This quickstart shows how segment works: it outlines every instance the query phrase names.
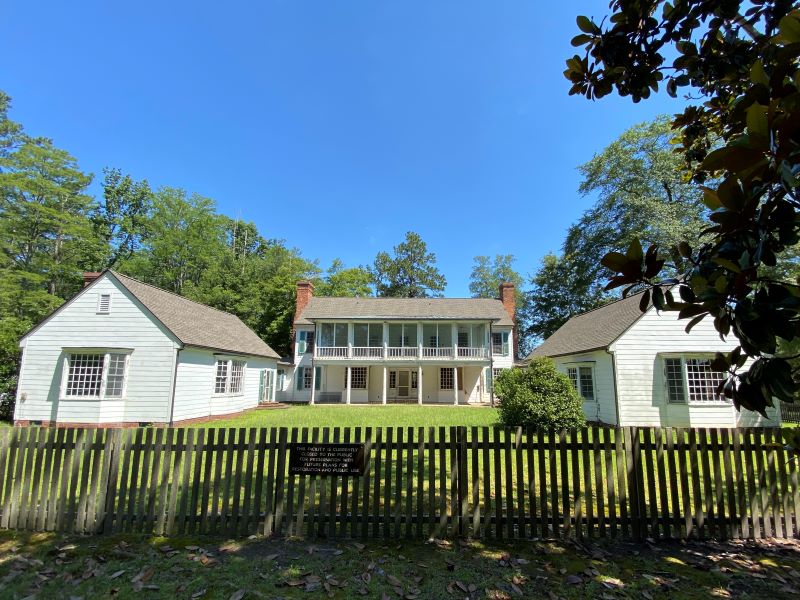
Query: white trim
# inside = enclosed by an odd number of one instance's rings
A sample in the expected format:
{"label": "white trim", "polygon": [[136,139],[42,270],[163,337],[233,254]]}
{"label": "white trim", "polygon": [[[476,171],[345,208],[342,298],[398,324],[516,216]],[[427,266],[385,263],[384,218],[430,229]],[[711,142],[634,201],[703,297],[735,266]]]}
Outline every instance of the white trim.
{"label": "white trim", "polygon": [[[212,383],[212,397],[218,398],[221,397],[237,397],[245,395],[247,366],[248,362],[241,357],[237,357],[215,354],[214,371],[214,375]],[[232,379],[233,365],[234,361],[242,364],[242,370],[240,388],[239,392],[230,392]],[[225,377],[225,392],[216,392],[218,364],[222,362],[227,363]]]}
{"label": "white trim", "polygon": [[[97,348],[63,348],[62,352],[64,357],[62,367],[62,374],[59,392],[59,401],[74,401],[125,400],[127,396],[127,388],[131,355],[134,350],[126,349],[107,348],[103,349]],[[99,395],[66,395],[67,386],[68,388],[71,357],[77,354],[94,354],[103,356],[102,370],[99,391]],[[108,381],[108,371],[111,354],[125,355],[123,370],[123,377],[120,395],[116,396],[107,396],[106,392]]]}
{"label": "white trim", "polygon": [[[729,407],[733,406],[732,401],[727,399],[699,400],[690,400],[688,374],[686,361],[689,359],[696,359],[709,361],[713,360],[714,355],[710,353],[696,352],[669,352],[658,354],[664,378],[663,384],[664,394],[664,404],[667,405],[695,407]],[[666,378],[665,359],[679,359],[683,384],[683,390],[684,398],[682,402],[669,402],[668,383]],[[727,376],[724,372],[722,376]]]}

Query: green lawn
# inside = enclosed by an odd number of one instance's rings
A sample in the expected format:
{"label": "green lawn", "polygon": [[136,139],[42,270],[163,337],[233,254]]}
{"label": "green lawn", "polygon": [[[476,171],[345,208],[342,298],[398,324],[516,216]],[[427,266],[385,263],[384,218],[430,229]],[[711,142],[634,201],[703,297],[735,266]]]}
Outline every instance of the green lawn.
{"label": "green lawn", "polygon": [[367,542],[282,540],[260,538],[238,541],[208,538],[153,538],[137,536],[86,537],[0,532],[0,586],[2,598],[74,598],[238,600],[271,599],[346,600],[356,598],[435,600],[444,598],[478,600],[513,600],[517,598],[586,599],[704,599],[708,598],[775,599],[795,597],[800,583],[800,553],[793,543],[670,543],[636,544],[610,540],[583,545],[551,542],[490,543],[437,541],[429,543],[390,539]]}
{"label": "green lawn", "polygon": [[491,426],[498,423],[498,410],[486,407],[425,406],[411,405],[362,406],[354,405],[317,405],[313,406],[299,405],[284,409],[270,409],[254,410],[229,419],[212,421],[199,426],[206,428],[245,427],[404,427]]}

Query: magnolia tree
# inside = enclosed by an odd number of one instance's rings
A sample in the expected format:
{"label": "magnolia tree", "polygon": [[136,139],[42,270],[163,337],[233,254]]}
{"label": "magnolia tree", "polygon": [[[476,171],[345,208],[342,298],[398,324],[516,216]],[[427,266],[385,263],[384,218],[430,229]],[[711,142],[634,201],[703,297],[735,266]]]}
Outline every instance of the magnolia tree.
{"label": "magnolia tree", "polygon": [[779,0],[726,1],[692,0],[662,1],[612,0],[610,17],[596,20],[581,15],[576,21],[581,33],[571,41],[584,52],[567,60],[566,77],[573,83],[570,92],[595,100],[614,92],[638,102],[664,86],[672,97],[684,89],[690,105],[671,122],[680,142],[676,149],[683,157],[687,176],[702,186],[710,221],[699,244],[679,243],[674,250],[687,262],[678,276],[666,277],[671,250],[632,242],[626,252],[610,252],[601,262],[616,273],[607,289],[623,287],[623,295],[634,289],[646,288],[640,307],[678,311],[681,318],[688,319],[687,331],[702,319],[711,319],[722,338],[734,334],[739,344],[732,352],[715,356],[714,367],[730,374],[719,390],[738,407],[763,413],[776,399],[793,403],[798,384],[791,356],[780,351],[800,338],[800,291],[796,271],[776,268],[787,255],[793,256],[798,241],[800,198],[800,12],[792,2]]}

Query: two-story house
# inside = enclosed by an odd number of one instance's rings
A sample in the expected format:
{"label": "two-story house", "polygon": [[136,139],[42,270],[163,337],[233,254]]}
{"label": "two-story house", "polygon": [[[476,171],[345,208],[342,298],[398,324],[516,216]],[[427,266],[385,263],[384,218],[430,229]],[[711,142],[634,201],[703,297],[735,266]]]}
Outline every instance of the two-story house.
{"label": "two-story house", "polygon": [[361,404],[374,403],[462,404],[492,402],[492,380],[499,370],[513,367],[515,351],[515,297],[513,283],[500,285],[500,299],[470,298],[358,298],[314,297],[312,282],[302,281],[297,283],[297,301],[294,322],[294,355],[291,363],[287,361],[278,366],[278,400],[288,402]]}

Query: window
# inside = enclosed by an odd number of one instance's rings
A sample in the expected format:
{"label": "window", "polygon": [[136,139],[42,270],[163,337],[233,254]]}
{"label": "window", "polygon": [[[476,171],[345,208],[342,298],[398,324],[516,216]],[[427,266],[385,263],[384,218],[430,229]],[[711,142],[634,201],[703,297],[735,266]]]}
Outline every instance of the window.
{"label": "window", "polygon": [[507,356],[509,355],[509,343],[508,345],[509,332],[492,332],[492,353],[496,355]]}
{"label": "window", "polygon": [[100,294],[98,297],[98,301],[96,313],[100,314],[110,314],[111,294]]}
{"label": "window", "polygon": [[418,372],[416,371],[411,371],[411,388],[413,389],[417,389],[418,387]]}
{"label": "window", "polygon": [[214,388],[214,394],[219,395],[238,395],[243,393],[243,384],[246,361],[229,359],[217,359],[216,364]]}
{"label": "window", "polygon": [[285,387],[285,370],[281,369],[277,369],[277,390],[283,391]]}
{"label": "window", "polygon": [[453,368],[440,368],[440,390],[453,390],[454,386],[454,377]]}
{"label": "window", "polygon": [[389,377],[388,386],[391,390],[392,389],[396,388],[397,375],[397,371],[391,370],[393,371],[389,371]]}
{"label": "window", "polygon": [[298,331],[297,334],[298,345],[297,352],[298,354],[313,353],[314,345],[314,339],[315,335],[313,331]]}
{"label": "window", "polygon": [[274,376],[273,371],[266,369],[261,371],[260,392],[259,396],[262,402],[269,402],[274,401]]}
{"label": "window", "polygon": [[[351,371],[350,375],[351,379],[351,389],[367,389],[367,367],[351,367]],[[345,369],[345,390],[347,383],[346,379],[347,377],[347,369]]]}
{"label": "window", "polygon": [[726,401],[725,397],[717,393],[717,389],[727,378],[727,373],[713,370],[709,358],[693,357],[666,357],[664,361],[665,380],[668,403],[721,402]]}
{"label": "window", "polygon": [[313,376],[313,372],[311,368],[307,367],[303,369],[303,389],[311,389],[312,387]]}
{"label": "window", "polygon": [[322,323],[320,326],[320,345],[323,347],[343,347],[348,345],[348,325],[345,323]]}
{"label": "window", "polygon": [[128,361],[128,353],[73,353],[66,356],[66,379],[63,392],[64,397],[79,398],[120,398],[124,396]]}
{"label": "window", "polygon": [[453,343],[453,329],[452,325],[448,323],[440,324],[429,324],[427,323],[423,325],[423,341],[426,348],[445,348],[452,347]]}
{"label": "window", "polygon": [[574,367],[568,367],[567,372],[568,376],[573,386],[585,402],[593,402],[595,399],[593,379],[593,368],[590,366],[578,366]]}

